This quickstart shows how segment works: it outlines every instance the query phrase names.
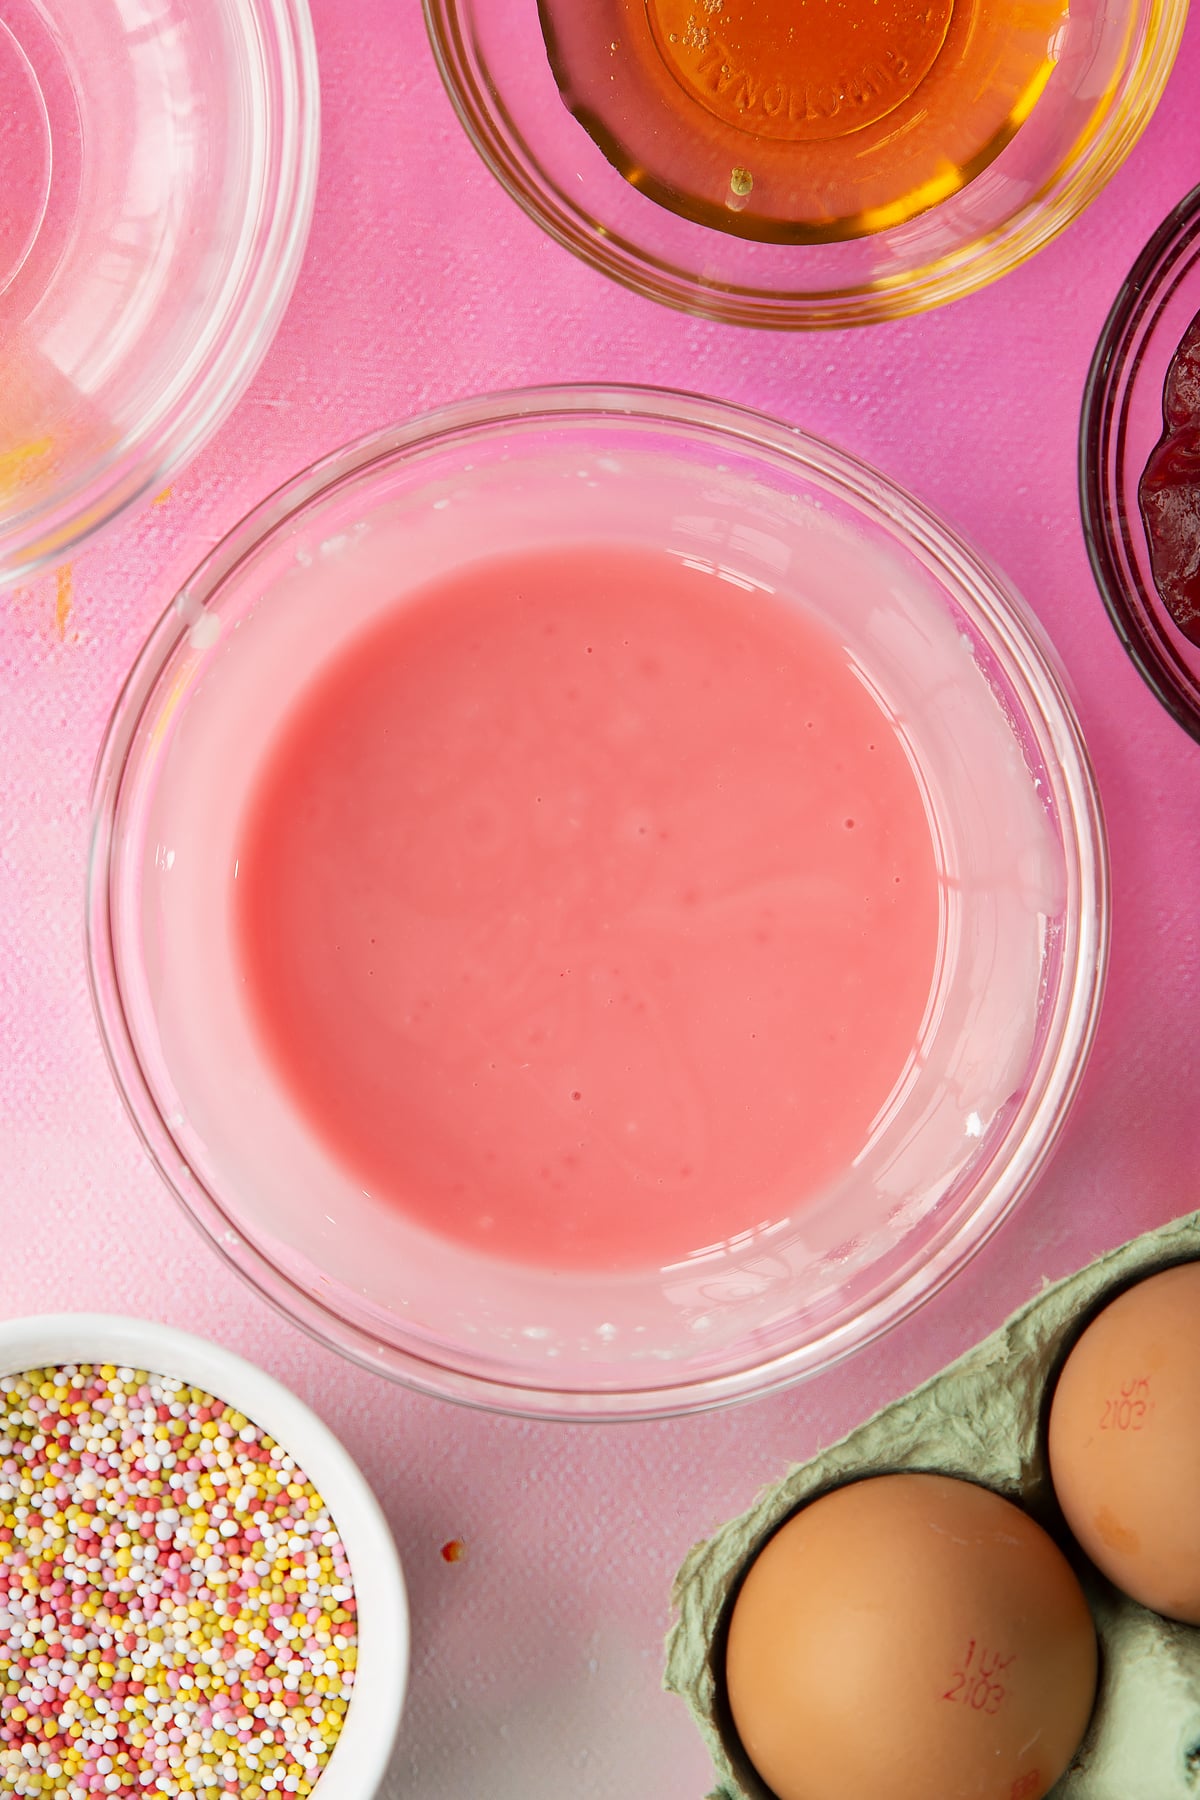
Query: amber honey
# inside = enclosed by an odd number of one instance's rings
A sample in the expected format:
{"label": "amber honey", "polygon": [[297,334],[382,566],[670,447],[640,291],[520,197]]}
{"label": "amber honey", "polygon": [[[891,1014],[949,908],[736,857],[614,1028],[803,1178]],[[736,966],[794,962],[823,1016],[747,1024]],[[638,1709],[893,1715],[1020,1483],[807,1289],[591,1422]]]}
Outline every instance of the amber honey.
{"label": "amber honey", "polygon": [[995,158],[1028,116],[1055,68],[1055,37],[1066,20],[1067,0],[588,0],[540,0],[541,19],[554,74],[566,103],[626,179],[685,218],[743,236],[777,242],[819,242],[866,235],[918,215],[965,185]]}

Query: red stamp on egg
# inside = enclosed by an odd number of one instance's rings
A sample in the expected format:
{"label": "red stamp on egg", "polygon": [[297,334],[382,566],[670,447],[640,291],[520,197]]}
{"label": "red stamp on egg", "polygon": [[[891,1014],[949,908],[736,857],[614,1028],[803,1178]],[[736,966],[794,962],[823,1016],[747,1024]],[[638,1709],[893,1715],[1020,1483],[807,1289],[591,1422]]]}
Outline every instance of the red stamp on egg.
{"label": "red stamp on egg", "polygon": [[1015,1653],[1005,1656],[980,1646],[976,1640],[971,1640],[965,1655],[941,1698],[963,1705],[974,1711],[993,1716],[1000,1710],[1007,1693],[1003,1678],[1016,1659]]}
{"label": "red stamp on egg", "polygon": [[1149,1378],[1139,1377],[1122,1383],[1119,1395],[1106,1400],[1100,1423],[1100,1430],[1142,1431],[1153,1408],[1149,1393]]}

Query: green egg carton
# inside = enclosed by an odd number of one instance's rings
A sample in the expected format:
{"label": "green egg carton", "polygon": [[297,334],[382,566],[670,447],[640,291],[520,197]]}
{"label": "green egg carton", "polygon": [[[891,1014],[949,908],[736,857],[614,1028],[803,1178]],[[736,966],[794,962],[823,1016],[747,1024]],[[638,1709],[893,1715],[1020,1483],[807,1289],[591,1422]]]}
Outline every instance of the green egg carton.
{"label": "green egg carton", "polygon": [[852,1479],[900,1471],[938,1472],[984,1484],[1020,1505],[1057,1539],[1076,1566],[1098,1630],[1101,1668],[1096,1706],[1084,1742],[1048,1800],[1196,1800],[1200,1793],[1200,1629],[1165,1620],[1117,1592],[1072,1545],[1055,1501],[1046,1456],[1044,1418],[1056,1375],[1085,1323],[1122,1289],[1173,1264],[1200,1258],[1200,1213],[1193,1213],[1134,1240],[1044,1290],[991,1335],[938,1374],[766,1490],[749,1509],[692,1549],[675,1579],[676,1620],[667,1642],[666,1688],[684,1698],[709,1749],[718,1781],[709,1800],[772,1800],[737,1741],[724,1698],[722,1670],[726,1624],[743,1573],[778,1527],[807,1501]]}

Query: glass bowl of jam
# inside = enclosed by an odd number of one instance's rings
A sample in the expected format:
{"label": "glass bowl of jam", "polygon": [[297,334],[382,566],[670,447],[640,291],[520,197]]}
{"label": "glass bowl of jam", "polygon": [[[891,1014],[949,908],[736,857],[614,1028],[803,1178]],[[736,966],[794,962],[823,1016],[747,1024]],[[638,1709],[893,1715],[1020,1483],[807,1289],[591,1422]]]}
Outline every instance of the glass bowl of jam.
{"label": "glass bowl of jam", "polygon": [[1095,576],[1111,621],[1136,667],[1162,704],[1190,735],[1200,742],[1200,190],[1199,186],[1181,201],[1143,249],[1116,299],[1095,352],[1085,393],[1080,438],[1080,488],[1084,531]]}
{"label": "glass bowl of jam", "polygon": [[424,0],[433,49],[452,101],[484,161],[534,220],[574,254],[633,290],[687,311],[735,323],[776,328],[838,327],[916,312],[973,291],[1024,260],[1080,213],[1114,172],[1148,121],[1170,72],[1187,12],[1182,0],[863,0],[658,0]]}

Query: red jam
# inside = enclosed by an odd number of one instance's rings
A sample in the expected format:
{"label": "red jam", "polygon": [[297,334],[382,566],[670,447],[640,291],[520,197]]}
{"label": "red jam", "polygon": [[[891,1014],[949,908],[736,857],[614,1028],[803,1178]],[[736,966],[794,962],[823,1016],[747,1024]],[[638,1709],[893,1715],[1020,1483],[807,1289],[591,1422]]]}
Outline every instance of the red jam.
{"label": "red jam", "polygon": [[1143,472],[1138,489],[1139,505],[1149,544],[1154,584],[1165,608],[1180,631],[1192,642],[1200,645],[1200,318],[1197,314],[1176,351],[1168,373],[1163,400],[1164,430]]}

